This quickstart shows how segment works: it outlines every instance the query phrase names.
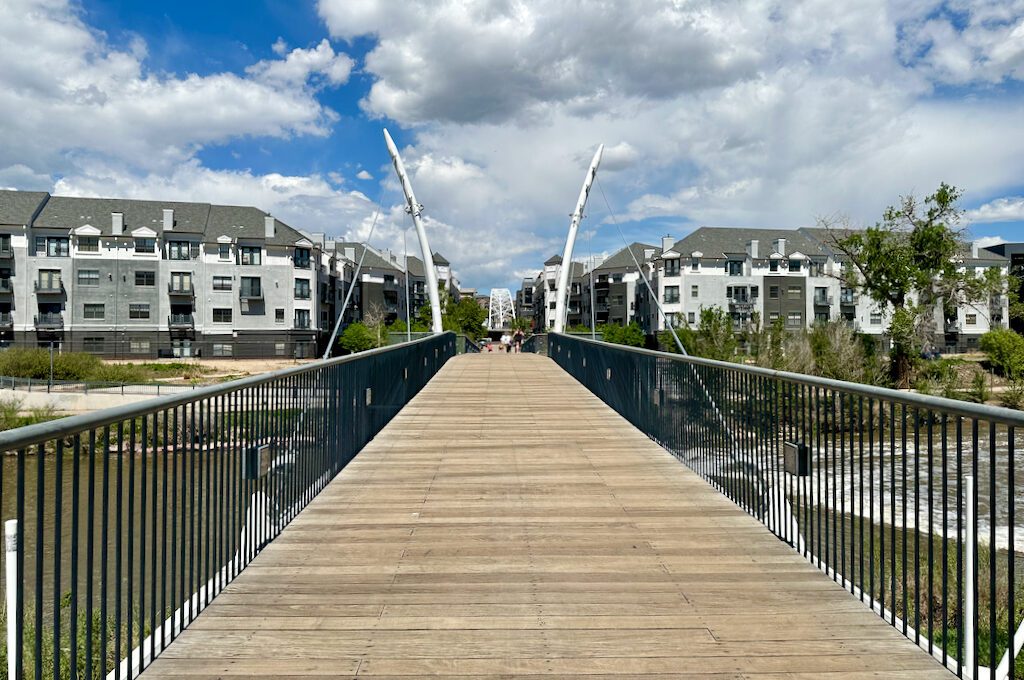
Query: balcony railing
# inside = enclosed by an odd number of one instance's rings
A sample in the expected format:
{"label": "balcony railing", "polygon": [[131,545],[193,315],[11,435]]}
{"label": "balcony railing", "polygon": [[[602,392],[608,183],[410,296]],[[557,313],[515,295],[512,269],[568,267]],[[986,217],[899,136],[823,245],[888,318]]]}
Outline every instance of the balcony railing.
{"label": "balcony railing", "polygon": [[855,292],[849,292],[843,291],[840,296],[840,305],[855,305],[858,300],[858,294]]}
{"label": "balcony railing", "polygon": [[13,314],[10,312],[0,312],[0,328],[9,328],[13,327],[14,320],[13,319]]}
{"label": "balcony railing", "polygon": [[813,299],[813,304],[816,306],[831,306],[834,304],[834,300],[833,296],[827,295],[818,295],[816,294]]}
{"label": "balcony railing", "polygon": [[56,295],[64,294],[65,291],[62,279],[48,278],[43,278],[35,281],[34,289],[37,294]]}
{"label": "balcony railing", "polygon": [[14,252],[12,247],[8,244],[9,245],[0,245],[0,259],[12,259],[14,256]]}
{"label": "balcony railing", "polygon": [[240,290],[240,299],[249,300],[259,300],[263,299],[263,292],[261,286],[243,286]]}
{"label": "balcony railing", "polygon": [[947,319],[944,323],[944,331],[947,333],[957,333],[961,332],[962,328],[962,324],[959,320],[953,319]]}
{"label": "balcony railing", "polygon": [[2,278],[0,281],[0,294],[9,294],[13,293],[13,280],[9,278]]}
{"label": "balcony railing", "polygon": [[[18,520],[19,540],[9,543],[8,608],[5,617],[14,642],[5,650],[18,678],[45,677],[135,678],[161,653],[419,391],[455,353],[455,336],[451,332],[394,346],[308,364],[0,433],[0,453],[8,463],[3,476],[4,520]],[[56,657],[59,671],[47,672]]]}
{"label": "balcony railing", "polygon": [[64,321],[62,313],[40,313],[34,317],[34,324],[37,329],[62,329],[64,326]]}
{"label": "balcony railing", "polygon": [[294,328],[300,330],[306,330],[310,329],[311,325],[311,318],[296,318],[294,321]]}
{"label": "balcony railing", "polygon": [[168,324],[170,328],[194,328],[194,318],[193,314],[189,313],[187,314],[171,314],[168,318]]}
{"label": "balcony railing", "polygon": [[737,364],[630,348],[559,334],[550,336],[549,356],[583,385],[756,519],[770,532],[954,673],[966,678],[1018,678],[1023,588],[1019,575],[1022,540],[1020,489],[1023,483],[1024,412],[967,402]]}
{"label": "balcony railing", "polygon": [[179,296],[186,296],[190,297],[194,295],[194,287],[191,280],[172,279],[167,283],[168,292],[170,295]]}

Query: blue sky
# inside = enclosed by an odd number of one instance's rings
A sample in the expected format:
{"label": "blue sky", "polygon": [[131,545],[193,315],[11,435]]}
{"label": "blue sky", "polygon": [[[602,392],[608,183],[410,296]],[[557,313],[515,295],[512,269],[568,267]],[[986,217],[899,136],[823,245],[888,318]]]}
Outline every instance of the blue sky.
{"label": "blue sky", "polygon": [[[665,232],[679,237],[700,225],[783,227],[813,226],[820,217],[867,225],[903,193],[926,194],[944,180],[965,189],[963,205],[973,237],[1024,239],[1024,0],[952,2],[866,0],[848,8],[817,0],[784,3],[695,0],[680,4],[652,0],[640,14],[633,3],[543,2],[539,0],[354,0],[142,3],[109,1],[8,0],[0,11],[0,85],[9,98],[0,115],[0,186],[79,194],[245,203],[267,210],[299,228],[350,238],[367,238],[379,197],[384,207],[370,242],[399,250],[408,223],[380,133],[386,125],[402,148],[436,248],[447,254],[466,286],[515,286],[560,247],[588,160],[599,142],[608,148],[598,180],[627,239],[655,241]],[[615,251],[622,242],[599,190],[593,194],[577,255]]]}

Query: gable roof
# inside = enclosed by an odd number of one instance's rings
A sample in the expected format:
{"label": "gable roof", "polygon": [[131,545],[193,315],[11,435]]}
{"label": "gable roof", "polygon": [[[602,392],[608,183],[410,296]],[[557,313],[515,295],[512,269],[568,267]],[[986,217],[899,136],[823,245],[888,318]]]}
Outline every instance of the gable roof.
{"label": "gable roof", "polygon": [[0,190],[0,224],[23,226],[30,224],[49,196],[48,192],[5,190]]}
{"label": "gable roof", "polygon": [[687,256],[696,251],[701,252],[703,257],[715,259],[724,259],[730,254],[745,253],[749,241],[758,240],[758,259],[768,258],[774,251],[773,242],[780,238],[786,239],[786,256],[798,252],[811,257],[827,255],[827,252],[820,241],[801,230],[740,228],[732,227],[701,227],[673,245],[672,250]]}
{"label": "gable roof", "polygon": [[654,257],[658,256],[661,251],[660,247],[640,242],[635,242],[621,249],[604,260],[595,270],[602,270],[626,268],[636,268],[633,255],[638,263],[644,264],[645,260],[645,251],[649,250],[653,250]]}
{"label": "gable roof", "polygon": [[[348,248],[354,249],[354,264],[358,264],[362,257],[362,270],[378,270],[401,271],[399,267],[382,256],[372,248],[360,243],[336,242],[335,247],[336,252],[341,252]],[[366,251],[365,256],[362,255],[364,250]]]}
{"label": "gable roof", "polygon": [[439,252],[435,251],[432,258],[435,265],[444,266],[450,265],[450,262],[442,255]]}
{"label": "gable roof", "polygon": [[211,207],[208,203],[194,203],[122,199],[51,196],[32,226],[46,228],[74,229],[88,224],[100,230],[101,235],[112,235],[111,213],[122,213],[125,236],[142,227],[148,227],[158,233],[163,232],[163,209],[174,209],[174,232],[200,234],[205,232]]}

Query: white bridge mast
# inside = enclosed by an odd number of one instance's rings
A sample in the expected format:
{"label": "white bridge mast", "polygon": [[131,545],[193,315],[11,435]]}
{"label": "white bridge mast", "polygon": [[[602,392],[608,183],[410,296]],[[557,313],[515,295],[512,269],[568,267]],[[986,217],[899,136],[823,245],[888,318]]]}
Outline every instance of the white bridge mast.
{"label": "white bridge mast", "polygon": [[489,300],[488,319],[488,330],[494,330],[505,329],[508,321],[516,319],[515,308],[510,290],[506,288],[491,289]]}
{"label": "white bridge mast", "polygon": [[383,131],[387,146],[406,199],[406,210],[411,216],[419,239],[432,315],[432,331],[440,334],[443,330],[437,276],[432,254],[421,219],[421,212],[423,208],[416,200],[413,190],[397,148],[386,127]]}
{"label": "white bridge mast", "polygon": [[554,332],[564,332],[567,313],[569,285],[569,278],[572,267],[572,255],[576,237],[591,186],[596,176],[597,170],[603,154],[603,143],[598,148],[591,163],[578,199],[577,205],[571,219],[562,261],[559,272],[556,296],[556,309],[554,327]]}

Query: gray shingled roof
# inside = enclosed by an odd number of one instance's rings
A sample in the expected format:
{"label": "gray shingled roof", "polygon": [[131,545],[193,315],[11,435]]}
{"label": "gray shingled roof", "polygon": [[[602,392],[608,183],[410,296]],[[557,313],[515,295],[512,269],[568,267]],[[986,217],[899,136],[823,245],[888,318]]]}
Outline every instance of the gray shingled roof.
{"label": "gray shingled roof", "polygon": [[[207,242],[215,242],[219,236],[224,235],[239,238],[263,239],[265,234],[265,217],[269,214],[254,207],[210,205],[206,238]],[[311,240],[300,232],[275,218],[275,235],[265,241],[268,245],[293,245],[302,239]]]}
{"label": "gray shingled roof", "polygon": [[[375,252],[372,248],[368,248],[362,262],[362,270],[382,270],[401,271],[400,268]],[[352,248],[355,250],[354,257],[354,263],[358,264],[365,246],[359,243],[336,242],[336,253],[343,253],[346,248]]]}
{"label": "gray shingled roof", "polygon": [[645,251],[653,249],[655,258],[661,251],[660,247],[639,242],[634,242],[627,247],[629,248],[623,248],[612,255],[602,262],[595,270],[603,270],[627,268],[635,268],[634,258],[630,253],[631,250],[637,262],[644,263],[645,259]]}
{"label": "gray shingled roof", "polygon": [[436,250],[433,254],[433,261],[435,265],[440,266],[449,266],[450,262],[442,255],[438,252]]}
{"label": "gray shingled roof", "polygon": [[562,260],[562,256],[555,254],[543,263],[546,266],[548,266],[561,264]]}
{"label": "gray shingled roof", "polygon": [[42,204],[50,194],[46,192],[0,190],[0,224],[21,226],[28,225]]}
{"label": "gray shingled roof", "polygon": [[773,242],[781,237],[786,239],[786,255],[798,252],[810,256],[819,256],[827,254],[819,240],[797,230],[718,227],[701,227],[678,242],[670,249],[687,256],[698,250],[707,258],[724,259],[727,254],[745,253],[749,241],[758,240],[758,259],[766,258],[774,252]]}
{"label": "gray shingled roof", "polygon": [[35,221],[34,226],[48,228],[73,229],[86,225],[91,225],[107,235],[111,234],[111,213],[123,213],[125,234],[146,226],[160,234],[163,230],[163,209],[174,209],[175,230],[184,233],[204,233],[211,206],[206,203],[193,203],[120,199],[52,196]]}

